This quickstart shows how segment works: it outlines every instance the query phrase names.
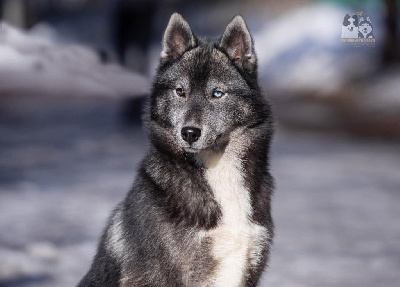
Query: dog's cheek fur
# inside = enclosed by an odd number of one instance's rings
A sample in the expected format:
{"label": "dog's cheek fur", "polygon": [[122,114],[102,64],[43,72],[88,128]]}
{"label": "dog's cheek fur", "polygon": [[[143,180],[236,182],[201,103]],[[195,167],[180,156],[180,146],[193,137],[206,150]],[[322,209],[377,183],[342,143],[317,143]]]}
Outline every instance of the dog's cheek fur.
{"label": "dog's cheek fur", "polygon": [[145,126],[148,132],[150,140],[156,146],[167,153],[171,153],[176,156],[182,156],[183,152],[178,143],[178,134],[176,130],[178,123],[183,116],[185,109],[185,104],[174,94],[175,89],[171,87],[175,85],[173,84],[166,86],[161,83],[166,80],[163,79],[159,82],[155,82],[154,86],[154,90],[149,102],[145,117]]}

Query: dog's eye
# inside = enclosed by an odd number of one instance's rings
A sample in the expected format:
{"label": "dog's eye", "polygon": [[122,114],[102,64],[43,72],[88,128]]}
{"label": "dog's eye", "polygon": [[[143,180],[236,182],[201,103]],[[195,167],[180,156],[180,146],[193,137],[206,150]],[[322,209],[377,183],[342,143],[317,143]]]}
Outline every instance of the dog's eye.
{"label": "dog's eye", "polygon": [[215,98],[220,98],[225,95],[224,94],[224,93],[220,91],[216,90],[212,92],[214,93],[211,95]]}
{"label": "dog's eye", "polygon": [[181,88],[177,88],[175,91],[178,96],[181,97],[185,97],[186,96],[185,91]]}

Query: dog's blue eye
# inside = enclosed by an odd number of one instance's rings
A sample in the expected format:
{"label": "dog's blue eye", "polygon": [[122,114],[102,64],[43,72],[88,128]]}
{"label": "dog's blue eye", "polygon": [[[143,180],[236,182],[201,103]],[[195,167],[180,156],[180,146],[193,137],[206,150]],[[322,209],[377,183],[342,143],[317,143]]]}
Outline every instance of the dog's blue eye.
{"label": "dog's blue eye", "polygon": [[220,98],[225,95],[224,94],[224,93],[220,91],[217,90],[213,92],[213,97],[216,98]]}

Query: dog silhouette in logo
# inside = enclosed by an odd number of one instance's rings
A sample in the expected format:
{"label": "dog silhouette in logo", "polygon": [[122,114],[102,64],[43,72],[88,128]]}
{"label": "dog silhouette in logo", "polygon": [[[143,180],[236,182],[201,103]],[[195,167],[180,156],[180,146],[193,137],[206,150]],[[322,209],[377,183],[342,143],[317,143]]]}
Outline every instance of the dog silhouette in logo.
{"label": "dog silhouette in logo", "polygon": [[369,17],[367,17],[365,21],[363,17],[362,18],[361,16],[360,21],[358,28],[358,38],[374,38],[373,32],[372,34],[373,29],[371,21]]}
{"label": "dog silhouette in logo", "polygon": [[341,38],[358,38],[358,32],[359,34],[358,25],[358,19],[357,15],[353,14],[353,15],[346,14],[343,21]]}

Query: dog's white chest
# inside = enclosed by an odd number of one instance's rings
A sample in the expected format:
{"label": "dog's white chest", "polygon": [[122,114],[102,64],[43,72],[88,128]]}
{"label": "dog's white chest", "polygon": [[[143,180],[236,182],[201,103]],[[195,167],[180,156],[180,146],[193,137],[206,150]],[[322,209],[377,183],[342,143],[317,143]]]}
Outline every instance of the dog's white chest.
{"label": "dog's white chest", "polygon": [[256,224],[251,221],[252,209],[249,191],[245,187],[241,167],[241,162],[236,158],[225,155],[208,158],[205,176],[214,193],[216,199],[220,205],[222,210],[222,218],[218,227],[206,233],[212,240],[212,254],[218,263],[216,274],[214,281],[214,286],[243,286],[245,282],[245,274],[249,267],[257,266],[260,257],[262,246],[265,241],[267,234],[266,229]]}

